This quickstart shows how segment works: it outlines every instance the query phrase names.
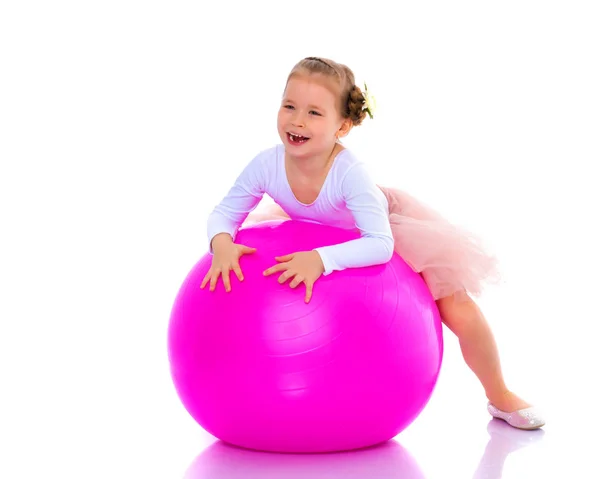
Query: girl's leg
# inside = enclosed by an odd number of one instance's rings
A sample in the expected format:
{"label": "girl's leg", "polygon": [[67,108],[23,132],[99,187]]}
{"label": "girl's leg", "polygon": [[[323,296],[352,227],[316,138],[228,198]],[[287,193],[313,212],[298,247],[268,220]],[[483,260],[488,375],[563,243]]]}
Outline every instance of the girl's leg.
{"label": "girl's leg", "polygon": [[479,308],[471,298],[461,299],[450,296],[438,300],[437,303],[443,323],[458,337],[462,353],[466,363],[479,379],[485,391],[487,397],[498,409],[509,412],[530,407],[531,405],[513,393],[507,388],[502,373],[497,345],[489,325]]}

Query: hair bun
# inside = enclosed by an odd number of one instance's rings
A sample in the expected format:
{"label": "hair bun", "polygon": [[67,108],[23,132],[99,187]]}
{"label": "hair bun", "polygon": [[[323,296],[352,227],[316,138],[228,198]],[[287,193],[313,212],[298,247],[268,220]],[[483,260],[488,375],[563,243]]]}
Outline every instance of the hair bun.
{"label": "hair bun", "polygon": [[354,126],[360,125],[365,118],[367,114],[364,108],[365,104],[365,99],[363,93],[360,88],[355,84],[351,90],[350,90],[347,103],[347,110],[349,118],[351,119]]}

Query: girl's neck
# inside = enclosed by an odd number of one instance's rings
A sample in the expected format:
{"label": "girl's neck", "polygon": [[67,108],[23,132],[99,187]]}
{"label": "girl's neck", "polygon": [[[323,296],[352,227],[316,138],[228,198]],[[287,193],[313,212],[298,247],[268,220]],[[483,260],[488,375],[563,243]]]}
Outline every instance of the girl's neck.
{"label": "girl's neck", "polygon": [[337,155],[343,148],[342,144],[336,143],[330,153],[299,160],[287,155],[286,156],[289,165],[297,172],[303,176],[311,178],[311,177],[318,178],[322,176],[329,170],[333,161]]}

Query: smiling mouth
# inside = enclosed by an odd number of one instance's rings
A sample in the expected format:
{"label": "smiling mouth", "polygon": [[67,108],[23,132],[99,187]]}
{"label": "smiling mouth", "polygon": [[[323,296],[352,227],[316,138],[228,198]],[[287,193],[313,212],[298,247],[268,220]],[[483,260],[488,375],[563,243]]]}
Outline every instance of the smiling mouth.
{"label": "smiling mouth", "polygon": [[302,144],[308,141],[310,139],[309,138],[302,136],[293,134],[288,132],[287,135],[289,140],[291,144],[298,145]]}

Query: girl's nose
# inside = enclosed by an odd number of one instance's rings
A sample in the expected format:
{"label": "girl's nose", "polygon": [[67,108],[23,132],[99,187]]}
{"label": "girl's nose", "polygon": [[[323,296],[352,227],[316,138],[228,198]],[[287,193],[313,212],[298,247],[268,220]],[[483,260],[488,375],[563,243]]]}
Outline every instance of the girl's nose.
{"label": "girl's nose", "polygon": [[292,121],[293,125],[299,127],[303,127],[305,126],[305,122],[304,115],[300,112],[296,112],[296,113],[292,119]]}

